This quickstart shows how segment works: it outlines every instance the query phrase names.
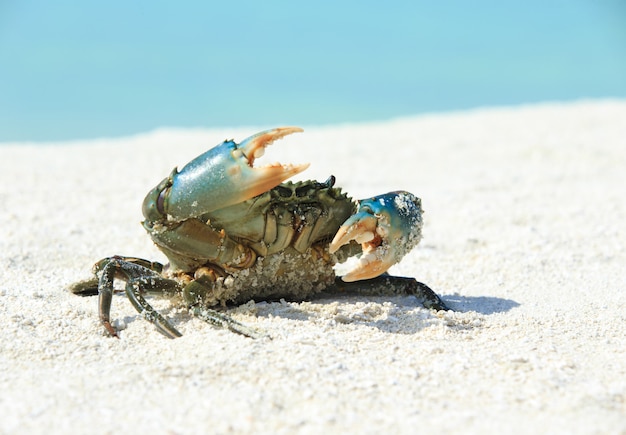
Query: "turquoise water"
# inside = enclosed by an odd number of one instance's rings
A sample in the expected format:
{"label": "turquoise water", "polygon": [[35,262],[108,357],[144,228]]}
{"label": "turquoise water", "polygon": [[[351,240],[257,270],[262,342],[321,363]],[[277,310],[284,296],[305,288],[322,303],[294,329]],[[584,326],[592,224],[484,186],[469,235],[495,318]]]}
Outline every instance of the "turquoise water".
{"label": "turquoise water", "polygon": [[30,140],[45,141],[133,134],[162,126],[191,127],[302,125],[378,120],[427,112],[455,110],[474,107],[602,97],[626,97],[626,3],[620,0],[430,1],[374,1],[258,2],[153,1],[123,2],[0,0],[0,142]]}

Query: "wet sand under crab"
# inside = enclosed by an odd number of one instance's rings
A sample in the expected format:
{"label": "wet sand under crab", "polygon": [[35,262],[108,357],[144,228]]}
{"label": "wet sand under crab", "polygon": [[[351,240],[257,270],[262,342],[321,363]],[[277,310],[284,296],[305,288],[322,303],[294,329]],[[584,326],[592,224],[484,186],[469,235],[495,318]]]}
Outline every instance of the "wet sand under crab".
{"label": "wet sand under crab", "polygon": [[415,277],[433,287],[456,312],[434,314],[408,298],[353,297],[302,302],[250,303],[229,311],[236,319],[269,332],[274,339],[252,340],[206,326],[166,300],[154,300],[154,305],[169,316],[185,335],[174,341],[164,339],[125,302],[114,297],[114,309],[123,340],[113,340],[101,334],[92,298],[77,298],[64,290],[67,284],[82,278],[95,258],[118,253],[164,260],[142,230],[140,203],[149,185],[223,138],[244,137],[263,128],[199,131],[160,131],[131,138],[38,146],[25,144],[0,146],[2,221],[0,288],[0,374],[1,432],[99,433],[148,431],[182,433],[213,432],[348,432],[529,433],[533,432],[618,433],[626,431],[626,294],[623,180],[626,101],[600,101],[463,112],[360,125],[310,128],[292,144],[269,150],[263,159],[312,163],[304,178],[323,180],[333,173],[343,188],[356,198],[403,187],[423,198],[424,241],[390,272]]}

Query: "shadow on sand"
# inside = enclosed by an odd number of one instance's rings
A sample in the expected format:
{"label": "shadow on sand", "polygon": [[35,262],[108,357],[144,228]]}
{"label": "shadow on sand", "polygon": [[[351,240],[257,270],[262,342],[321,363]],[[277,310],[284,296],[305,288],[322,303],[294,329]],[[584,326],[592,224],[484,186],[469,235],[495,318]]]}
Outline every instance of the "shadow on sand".
{"label": "shadow on sand", "polygon": [[[337,313],[331,314],[324,308],[332,304],[353,304],[361,302],[372,302],[378,304],[391,302],[399,307],[413,308],[423,306],[418,299],[413,296],[367,296],[348,294],[339,296],[324,294],[308,301],[308,305],[301,305],[302,301],[287,302],[283,300],[275,302],[261,302],[254,304],[257,316],[264,317],[276,316],[281,318],[299,321],[327,321],[337,324],[350,324],[361,325],[375,328],[387,333],[404,334],[414,334],[432,325],[438,316],[434,311],[425,315],[416,315],[415,321],[408,321],[398,322],[392,318],[376,319],[368,313],[350,312],[344,312],[340,309]],[[452,311],[460,313],[473,312],[484,315],[506,312],[519,306],[519,303],[509,299],[487,296],[463,296],[454,294],[440,297]],[[170,319],[175,325],[189,320],[190,315],[183,312],[172,315],[173,306],[168,308],[161,308],[159,311]],[[135,321],[141,319],[141,314],[114,320],[114,325],[116,329],[122,330]]]}
{"label": "shadow on sand", "polygon": [[[426,317],[417,315],[414,322],[398,322],[392,318],[374,319],[366,313],[362,317],[357,311],[346,315],[340,311],[334,315],[324,314],[324,307],[336,303],[353,304],[359,302],[369,302],[380,303],[391,302],[399,306],[409,308],[422,306],[417,299],[411,296],[386,297],[382,296],[363,296],[347,295],[340,297],[325,296],[308,300],[309,306],[304,306],[299,302],[265,302],[256,305],[258,316],[276,316],[286,319],[301,321],[329,321],[346,324],[358,324],[376,328],[384,332],[402,334],[414,334],[427,327],[431,326],[438,316],[434,311]],[[442,299],[452,311],[461,313],[474,312],[484,315],[489,315],[508,311],[521,305],[515,301],[497,297],[477,296],[444,295]],[[469,329],[466,324],[460,329]]]}
{"label": "shadow on sand", "polygon": [[508,311],[519,306],[518,302],[508,299],[486,296],[471,296],[447,295],[442,298],[447,305],[454,311],[465,312],[473,311],[485,315],[489,315]]}

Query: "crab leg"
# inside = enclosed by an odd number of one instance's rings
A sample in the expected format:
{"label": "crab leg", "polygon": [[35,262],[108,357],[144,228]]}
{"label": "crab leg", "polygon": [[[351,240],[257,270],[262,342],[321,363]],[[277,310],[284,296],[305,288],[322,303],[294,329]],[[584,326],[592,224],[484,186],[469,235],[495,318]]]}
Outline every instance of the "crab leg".
{"label": "crab leg", "polygon": [[199,216],[205,213],[244,201],[271,189],[292,176],[306,169],[308,164],[293,165],[277,163],[259,167],[254,166],[255,160],[262,156],[266,147],[275,141],[290,134],[303,131],[300,127],[282,127],[255,134],[238,144],[231,140],[224,142],[200,155],[183,167],[180,171],[174,170],[170,178],[170,186],[160,194],[159,200],[165,213],[175,220],[182,220]]}
{"label": "crab leg", "polygon": [[[148,303],[143,296],[143,286],[147,283],[146,278],[137,278],[126,283],[125,291],[128,298],[131,303],[140,314],[147,320],[154,324],[158,331],[169,338],[177,338],[183,335],[163,316]],[[163,278],[159,278],[160,283],[161,282],[166,280]]]}
{"label": "crab leg", "polygon": [[115,256],[99,261],[94,267],[95,271],[99,276],[98,292],[99,296],[99,315],[102,324],[111,336],[119,338],[117,332],[110,322],[110,314],[113,292],[113,282],[116,276],[126,281],[126,293],[132,304],[138,312],[155,325],[158,330],[169,338],[179,338],[182,334],[177,330],[144,299],[143,293],[150,292],[161,293],[175,293],[178,288],[178,282],[163,278],[159,273],[162,268],[161,264],[135,258]]}
{"label": "crab leg", "polygon": [[211,309],[205,308],[198,306],[194,306],[189,309],[196,317],[214,326],[223,328],[250,338],[255,339],[265,337],[266,335],[243,324],[238,322],[226,315]]}
{"label": "crab leg", "polygon": [[421,241],[422,216],[421,201],[411,193],[403,191],[397,191],[359,201],[359,207],[356,214],[347,219],[337,232],[329,247],[330,253],[334,253],[342,246],[354,241],[361,244],[363,252],[357,267],[342,277],[343,281],[349,282],[373,278],[379,276],[395,264],[415,246]]}
{"label": "crab leg", "polygon": [[[410,295],[415,297],[425,308],[439,310],[450,310],[439,296],[429,287],[425,284],[418,281],[413,278],[392,276],[383,273],[383,275],[367,280],[356,282],[346,282],[340,278],[336,278],[334,289],[338,291],[332,294],[352,294],[362,296],[387,296]],[[327,290],[323,293],[329,293]]]}

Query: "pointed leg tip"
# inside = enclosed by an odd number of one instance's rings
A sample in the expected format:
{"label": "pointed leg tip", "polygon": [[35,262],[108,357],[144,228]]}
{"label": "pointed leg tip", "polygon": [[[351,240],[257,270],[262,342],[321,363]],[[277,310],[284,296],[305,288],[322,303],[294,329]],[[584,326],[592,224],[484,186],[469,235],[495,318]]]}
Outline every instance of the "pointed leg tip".
{"label": "pointed leg tip", "polygon": [[117,331],[116,330],[108,320],[102,322],[103,325],[110,337],[114,337],[115,338],[120,339],[120,338]]}

